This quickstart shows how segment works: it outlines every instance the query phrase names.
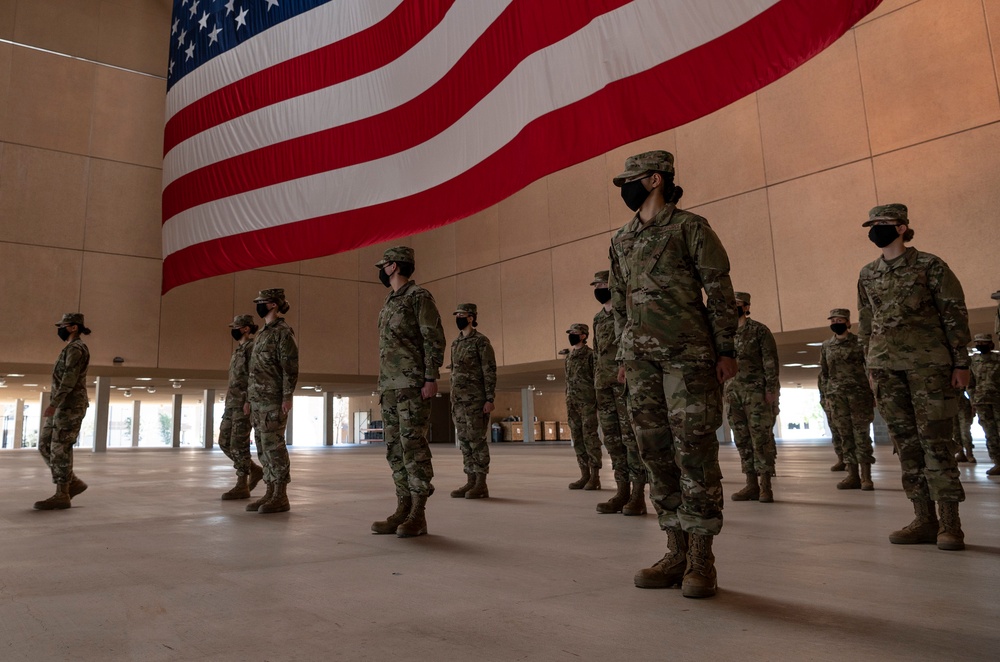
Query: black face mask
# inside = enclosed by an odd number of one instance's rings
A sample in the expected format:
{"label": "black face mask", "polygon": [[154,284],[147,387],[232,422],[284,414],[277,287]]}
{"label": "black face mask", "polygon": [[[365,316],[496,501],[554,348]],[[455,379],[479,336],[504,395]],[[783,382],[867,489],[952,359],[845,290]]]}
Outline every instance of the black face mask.
{"label": "black face mask", "polygon": [[70,333],[67,328],[63,327],[59,327],[57,330],[57,334],[59,338],[63,341],[67,341],[70,337]]}
{"label": "black face mask", "polygon": [[894,242],[899,235],[895,225],[872,225],[868,234],[869,239],[879,248],[885,248]]}
{"label": "black face mask", "polygon": [[231,334],[234,340],[238,341],[242,339],[243,335],[242,331],[239,329],[231,329]]}
{"label": "black face mask", "polygon": [[976,349],[982,354],[989,354],[992,350],[992,345],[976,345]]}
{"label": "black face mask", "polygon": [[269,311],[268,304],[265,302],[260,302],[256,304],[256,312],[259,317],[264,318],[268,315]]}
{"label": "black face mask", "polygon": [[385,273],[384,269],[379,269],[379,279],[383,285],[387,288],[391,287],[390,276]]}
{"label": "black face mask", "polygon": [[610,301],[612,297],[611,291],[607,288],[598,288],[594,290],[595,299],[602,304],[604,304]]}
{"label": "black face mask", "polygon": [[637,212],[649,195],[650,191],[646,190],[642,183],[642,180],[637,180],[625,183],[621,187],[621,196],[627,207],[634,212]]}
{"label": "black face mask", "polygon": [[456,323],[457,327],[460,331],[463,330],[469,326],[470,320],[465,317],[456,317]]}
{"label": "black face mask", "polygon": [[569,334],[568,339],[571,345],[571,346],[575,346],[580,343],[582,337],[578,334]]}
{"label": "black face mask", "polygon": [[744,316],[746,312],[744,307],[740,306],[739,305],[736,309],[739,318]]}
{"label": "black face mask", "polygon": [[837,335],[841,335],[845,333],[848,329],[848,325],[843,323],[835,323],[830,325],[831,330]]}

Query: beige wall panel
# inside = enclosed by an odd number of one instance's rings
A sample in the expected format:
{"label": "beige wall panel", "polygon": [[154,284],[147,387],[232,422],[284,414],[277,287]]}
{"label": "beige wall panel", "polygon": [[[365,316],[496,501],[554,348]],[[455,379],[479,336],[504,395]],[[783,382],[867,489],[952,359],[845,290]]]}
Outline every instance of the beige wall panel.
{"label": "beige wall panel", "polygon": [[758,96],[766,175],[769,183],[778,182],[861,159],[870,156],[864,104],[854,34],[850,32],[828,49],[803,66],[759,92]]}
{"label": "beige wall panel", "polygon": [[501,263],[501,296],[503,303],[503,352],[506,365],[553,359],[556,353],[552,282],[552,260],[550,251],[543,251]]}
{"label": "beige wall panel", "polygon": [[[388,292],[381,284],[359,283],[359,312],[358,317],[359,339],[358,345],[360,374],[377,376],[379,371],[379,340],[378,317]],[[373,379],[371,386],[375,391],[377,381]]]}
{"label": "beige wall panel", "polygon": [[358,277],[359,255],[358,251],[351,251],[299,262],[301,275],[307,275],[356,281]]}
{"label": "beige wall panel", "polygon": [[[676,133],[675,129],[624,145],[605,154],[605,165],[604,182],[608,192],[609,223],[608,229],[617,230],[630,220],[634,215],[625,205],[621,198],[620,189],[612,184],[612,179],[623,171],[625,162],[628,157],[643,152],[655,150],[666,150],[677,156]],[[682,174],[678,174],[677,183],[683,182]]]}
{"label": "beige wall panel", "polygon": [[359,262],[358,267],[358,280],[365,282],[369,282],[380,283],[378,276],[378,270],[374,265],[380,261],[386,249],[403,245],[412,247],[412,241],[409,236],[400,238],[363,247],[355,251],[358,255]]}
{"label": "beige wall panel", "polygon": [[[858,23],[859,25],[883,16],[909,5],[914,4],[921,0],[882,0],[881,4],[867,16]],[[949,0],[942,0],[946,2]]]}
{"label": "beige wall panel", "polygon": [[90,159],[89,198],[87,202],[85,248],[92,251],[109,252],[156,258],[161,258],[161,170],[100,159]]}
{"label": "beige wall panel", "polygon": [[[504,365],[503,340],[503,311],[501,299],[500,264],[494,264],[487,267],[458,274],[456,281],[456,303],[476,303],[478,311],[478,330],[489,338],[493,347],[498,365]],[[445,324],[454,323],[453,319],[446,319]],[[446,318],[451,316],[445,313]]]}
{"label": "beige wall panel", "polygon": [[164,103],[166,88],[165,80],[135,74],[107,67],[98,67],[96,75],[95,101],[91,151],[93,156],[158,168],[162,166]]}
{"label": "beige wall panel", "polygon": [[261,267],[257,270],[267,272],[272,272],[290,274],[300,274],[300,262],[289,262],[291,263],[286,263]]}
{"label": "beige wall panel", "polygon": [[117,356],[125,359],[124,367],[155,367],[157,363],[160,308],[161,260],[84,252],[81,297],[81,310],[87,317],[88,326],[94,329],[94,334],[87,340],[91,353],[91,365],[112,366],[112,359]]}
{"label": "beige wall panel", "polygon": [[[0,0],[0,39],[5,39],[12,40],[14,33],[14,25],[16,4],[17,0]],[[4,98],[1,94],[0,99]]]}
{"label": "beige wall panel", "polygon": [[685,190],[684,203],[690,206],[720,199],[762,187],[765,183],[760,129],[756,96],[750,95],[708,116],[677,129],[677,180]]}
{"label": "beige wall panel", "polygon": [[525,188],[499,203],[500,247],[501,259],[508,259],[550,247],[549,230],[548,181],[544,178],[529,185]]}
{"label": "beige wall panel", "polygon": [[457,337],[458,333],[452,314],[457,304],[456,283],[456,277],[451,277],[428,283],[416,282],[432,293],[441,316],[443,329],[446,337],[443,366],[447,366],[449,362],[449,350],[451,342]]}
{"label": "beige wall panel", "polygon": [[1000,119],[1000,104],[981,0],[923,0],[877,21],[873,21],[856,30],[871,142],[873,153],[878,154]]}
{"label": "beige wall panel", "polygon": [[336,280],[302,276],[301,281],[301,305],[304,312],[300,317],[300,328],[295,329],[300,347],[300,369],[303,373],[308,372],[349,375],[358,374],[358,338],[359,284],[355,281]]}
{"label": "beige wall panel", "polygon": [[[608,259],[609,245],[606,233],[597,236],[551,249],[552,271],[552,283],[555,316],[554,329],[554,340],[556,351],[569,346],[565,332],[570,325],[576,323],[584,323],[591,327],[594,316],[601,307],[594,297],[593,289],[590,285],[595,272],[611,268]],[[593,339],[588,342],[593,348]]]}
{"label": "beige wall panel", "polygon": [[0,240],[31,244],[80,249],[84,243],[84,219],[87,202],[87,173],[88,161],[84,156],[7,144],[0,159]]}
{"label": "beige wall panel", "polygon": [[556,246],[594,235],[606,231],[608,227],[609,196],[605,173],[606,161],[603,155],[548,175],[549,218],[550,245]]}
{"label": "beige wall panel", "polygon": [[124,0],[103,0],[99,6],[100,36],[97,59],[102,62],[163,77],[167,75],[169,40],[163,37],[169,33],[172,3],[167,2]]}
{"label": "beige wall panel", "polygon": [[[65,312],[80,312],[80,287],[82,252],[0,242],[0,262],[5,287],[0,288],[0,306],[7,311],[16,311],[17,324],[0,324],[0,362],[54,364],[62,345],[55,334],[55,324]],[[91,326],[92,319],[88,311],[83,311],[87,316],[87,323]]]}
{"label": "beige wall panel", "polygon": [[0,139],[3,139],[7,134],[5,128],[7,125],[10,101],[11,65],[14,47],[8,44],[0,43]]}
{"label": "beige wall panel", "polygon": [[23,48],[15,48],[12,53],[7,122],[0,126],[0,140],[79,154],[87,154],[90,142],[93,89],[97,66],[89,63]]}
{"label": "beige wall panel", "polygon": [[456,270],[460,273],[496,263],[500,261],[499,207],[495,205],[454,224],[456,253]]}
{"label": "beige wall panel", "polygon": [[[160,298],[159,367],[169,369],[228,370],[231,354],[235,346],[231,338],[229,326],[234,318],[232,314],[235,278],[233,273],[197,281],[173,289]],[[245,312],[252,313],[252,307]]]}
{"label": "beige wall panel", "polygon": [[454,225],[446,225],[435,229],[415,235],[411,239],[410,245],[415,251],[416,266],[415,277],[421,282],[429,282],[456,274],[456,239]]}
{"label": "beige wall panel", "polygon": [[14,33],[14,41],[62,53],[90,59],[97,59],[99,21],[94,0],[17,0]]}
{"label": "beige wall panel", "polygon": [[235,286],[234,305],[231,315],[246,314],[251,314],[257,319],[254,300],[262,289],[284,288],[286,299],[290,305],[289,312],[284,315],[288,324],[297,332],[301,313],[305,313],[300,296],[300,276],[291,274],[253,270],[235,273]]}
{"label": "beige wall panel", "polygon": [[[1000,0],[983,0],[986,16],[988,35],[994,60],[994,68],[995,72],[1000,71]],[[2,62],[2,57],[0,57],[0,62]]]}
{"label": "beige wall panel", "polygon": [[1000,206],[1000,189],[997,185],[997,174],[1000,170],[1000,126],[992,125],[878,157],[875,161],[875,173],[880,203],[901,202],[908,206],[915,237],[911,245],[918,249],[937,255],[946,261],[962,282],[969,308],[996,307],[989,295],[1000,288],[1000,278],[997,273],[997,251],[999,244],[997,226],[997,210]]}
{"label": "beige wall panel", "polygon": [[773,332],[781,331],[781,326],[767,192],[758,190],[690,210],[707,219],[722,241],[730,258],[732,282],[735,290],[749,292],[752,297],[752,317],[768,326]]}
{"label": "beige wall panel", "polygon": [[868,210],[876,203],[871,163],[864,161],[771,187],[769,196],[783,331],[791,331],[825,326],[830,308],[849,307],[856,318],[857,279],[860,268],[879,254],[860,225],[867,217]]}

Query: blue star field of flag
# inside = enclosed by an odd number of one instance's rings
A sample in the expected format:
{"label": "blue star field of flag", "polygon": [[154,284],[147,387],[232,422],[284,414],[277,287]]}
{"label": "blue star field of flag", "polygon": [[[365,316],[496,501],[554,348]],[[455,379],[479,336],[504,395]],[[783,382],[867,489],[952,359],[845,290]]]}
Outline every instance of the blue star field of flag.
{"label": "blue star field of flag", "polygon": [[213,58],[233,48],[275,25],[332,0],[174,0],[171,27],[168,72],[168,89],[187,74]]}

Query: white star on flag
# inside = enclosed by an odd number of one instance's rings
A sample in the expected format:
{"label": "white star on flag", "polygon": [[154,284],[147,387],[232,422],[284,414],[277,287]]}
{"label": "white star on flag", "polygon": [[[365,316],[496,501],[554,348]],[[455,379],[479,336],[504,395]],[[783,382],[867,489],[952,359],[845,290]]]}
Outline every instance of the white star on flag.
{"label": "white star on flag", "polygon": [[216,43],[218,38],[218,34],[222,31],[217,24],[209,34],[209,45]]}
{"label": "white star on flag", "polygon": [[195,0],[193,4],[190,9],[190,17],[194,17],[197,11],[199,0]]}
{"label": "white star on flag", "polygon": [[244,7],[240,12],[236,19],[237,29],[240,27],[244,27],[246,23],[246,17],[249,11]]}
{"label": "white star on flag", "polygon": [[234,8],[235,0],[227,0],[225,7],[227,16],[234,11]]}
{"label": "white star on flag", "polygon": [[193,41],[185,51],[186,55],[185,61],[192,59],[194,55],[195,44]]}
{"label": "white star on flag", "polygon": [[178,37],[178,48],[181,48],[186,40],[187,32],[186,30],[182,29],[179,36]]}
{"label": "white star on flag", "polygon": [[172,36],[176,34],[179,26],[180,19],[175,19],[172,25],[171,32]]}
{"label": "white star on flag", "polygon": [[173,59],[170,59],[168,67],[168,75],[172,75],[173,70],[175,64]]}
{"label": "white star on flag", "polygon": [[209,18],[209,14],[205,11],[202,16],[198,22],[199,25],[202,30],[207,29],[207,22]]}
{"label": "white star on flag", "polygon": [[266,0],[268,6],[266,11],[270,11],[270,9],[271,9],[273,5],[274,7],[278,6],[278,0]]}

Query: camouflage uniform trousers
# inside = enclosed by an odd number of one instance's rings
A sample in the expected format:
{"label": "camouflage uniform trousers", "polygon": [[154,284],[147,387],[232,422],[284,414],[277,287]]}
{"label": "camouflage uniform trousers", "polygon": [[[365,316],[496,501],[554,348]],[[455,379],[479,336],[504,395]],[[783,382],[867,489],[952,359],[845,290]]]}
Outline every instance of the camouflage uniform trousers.
{"label": "camouflage uniform trousers", "polygon": [[427,438],[429,428],[430,402],[422,398],[420,388],[413,387],[400,389],[388,389],[382,392],[381,408],[386,446],[386,456],[390,466],[397,497],[408,497],[412,494],[428,495],[433,474],[432,457]]}
{"label": "camouflage uniform trousers", "polygon": [[598,422],[596,405],[594,407],[567,402],[567,417],[577,461],[581,469],[588,467],[598,469],[602,468],[602,457],[601,442],[598,432]]}
{"label": "camouflage uniform trousers", "polygon": [[838,458],[842,458],[844,454],[844,449],[843,440],[839,428],[835,425],[834,416],[829,401],[824,399],[820,404],[826,416],[831,433],[833,447]]}
{"label": "camouflage uniform trousers", "polygon": [[874,464],[873,443],[870,433],[870,426],[874,418],[874,410],[869,396],[858,398],[848,393],[835,393],[827,396],[833,416],[830,422],[838,430],[842,443],[843,460],[848,464]]}
{"label": "camouflage uniform trousers", "polygon": [[959,406],[958,413],[953,420],[952,435],[952,451],[954,455],[965,450],[974,448],[971,430],[974,418],[970,407]]}
{"label": "camouflage uniform trousers", "polygon": [[945,368],[900,370],[871,369],[870,373],[875,386],[875,395],[879,411],[885,420],[897,449],[902,471],[902,487],[911,501],[930,499],[937,502],[961,502],[966,498],[954,455],[951,451],[952,422],[957,406],[957,392],[950,384],[950,370]]}
{"label": "camouflage uniform trousers", "polygon": [[268,483],[282,483],[286,484],[290,482],[290,462],[285,439],[285,432],[288,414],[283,411],[280,404],[275,405],[271,404],[265,405],[251,404],[251,418],[259,453],[263,466],[264,480]]}
{"label": "camouflage uniform trousers", "polygon": [[615,482],[641,481],[645,482],[645,470],[639,457],[638,448],[628,411],[626,385],[617,384],[597,389],[597,413],[600,426],[603,433],[604,444],[610,456]]}
{"label": "camouflage uniform trousers", "polygon": [[718,456],[719,444],[715,433],[722,422],[722,395],[713,363],[697,363],[682,365],[645,361],[625,361],[626,375],[630,395],[629,404],[640,456],[647,472],[652,501],[657,512],[661,530],[676,529],[704,535],[717,535],[722,527],[723,494]]}
{"label": "camouflage uniform trousers", "polygon": [[472,402],[452,402],[452,416],[456,430],[460,449],[462,453],[465,473],[471,476],[478,473],[486,474],[489,472],[490,456],[487,437],[489,430],[489,415],[483,412],[485,401],[476,401]]}
{"label": "camouflage uniform trousers", "polygon": [[52,417],[46,418],[39,437],[38,449],[46,464],[50,469],[54,483],[69,483],[74,476],[73,471],[73,447],[78,439],[81,425],[86,413],[86,407],[76,409],[57,409]]}
{"label": "camouflage uniform trousers", "polygon": [[987,450],[990,459],[996,464],[1000,464],[1000,405],[990,404],[981,404],[976,406],[976,412],[979,418],[979,422],[985,433]]}
{"label": "camouflage uniform trousers", "polygon": [[[242,407],[238,408],[225,408],[223,415],[219,433],[219,446],[226,456],[232,460],[238,476],[249,475],[252,461],[250,449],[250,441],[252,426],[250,418],[243,413]],[[259,438],[256,442],[258,459],[264,461]]]}
{"label": "camouflage uniform trousers", "polygon": [[741,469],[744,474],[775,475],[776,446],[772,431],[775,420],[774,407],[766,402],[763,388],[753,387],[747,388],[734,384],[726,389],[729,421],[741,461]]}

